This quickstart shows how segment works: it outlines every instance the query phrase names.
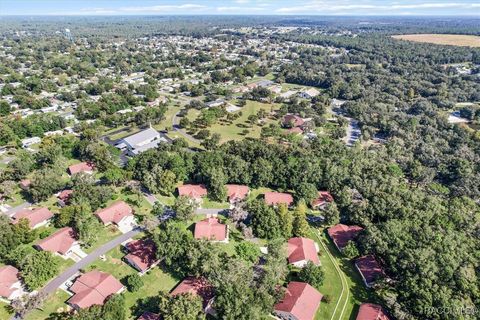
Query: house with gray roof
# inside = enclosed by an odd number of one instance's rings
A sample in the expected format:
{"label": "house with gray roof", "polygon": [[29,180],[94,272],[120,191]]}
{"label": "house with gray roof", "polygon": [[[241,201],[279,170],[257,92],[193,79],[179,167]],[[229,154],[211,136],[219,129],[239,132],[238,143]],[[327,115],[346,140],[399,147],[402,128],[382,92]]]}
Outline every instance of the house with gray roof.
{"label": "house with gray roof", "polygon": [[159,143],[164,142],[168,142],[166,138],[160,135],[160,133],[151,127],[124,138],[115,146],[122,150],[127,150],[128,155],[133,156],[153,148],[157,147]]}

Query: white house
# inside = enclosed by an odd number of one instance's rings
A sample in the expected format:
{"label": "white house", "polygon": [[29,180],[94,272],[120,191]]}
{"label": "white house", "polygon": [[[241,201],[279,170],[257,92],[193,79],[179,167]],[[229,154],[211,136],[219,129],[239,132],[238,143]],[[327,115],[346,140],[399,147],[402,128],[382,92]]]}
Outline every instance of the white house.
{"label": "white house", "polygon": [[32,137],[30,138],[26,138],[21,140],[22,146],[23,148],[27,148],[34,144],[37,144],[41,142],[41,138],[39,137]]}
{"label": "white house", "polygon": [[320,93],[319,91],[313,88],[310,88],[310,89],[303,91],[299,93],[299,96],[306,99],[311,99],[319,95]]}
{"label": "white house", "polygon": [[126,149],[130,156],[134,156],[138,154],[153,148],[157,147],[159,143],[168,141],[160,135],[160,133],[151,127],[147,129],[134,134],[127,137],[121,140],[116,146],[118,148],[122,150]]}

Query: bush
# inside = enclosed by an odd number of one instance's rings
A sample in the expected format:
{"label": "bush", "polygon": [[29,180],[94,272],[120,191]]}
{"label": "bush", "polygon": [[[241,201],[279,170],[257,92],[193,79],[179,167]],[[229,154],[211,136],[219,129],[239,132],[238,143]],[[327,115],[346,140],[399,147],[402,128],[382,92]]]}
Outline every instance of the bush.
{"label": "bush", "polygon": [[135,292],[139,290],[143,287],[144,283],[142,279],[137,273],[130,275],[126,276],[125,280],[125,284],[130,292]]}

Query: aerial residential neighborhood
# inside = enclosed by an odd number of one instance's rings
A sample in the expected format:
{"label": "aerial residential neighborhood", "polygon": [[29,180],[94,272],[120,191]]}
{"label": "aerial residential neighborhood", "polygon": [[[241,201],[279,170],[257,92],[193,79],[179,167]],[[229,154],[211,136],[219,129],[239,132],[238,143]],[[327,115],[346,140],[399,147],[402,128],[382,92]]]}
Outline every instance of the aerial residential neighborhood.
{"label": "aerial residential neighborhood", "polygon": [[477,4],[467,0],[456,3],[405,1],[265,1],[249,0],[159,1],[153,0],[89,1],[5,0],[0,2],[0,320],[197,320],[201,319],[252,320],[461,320],[480,319],[480,24]]}

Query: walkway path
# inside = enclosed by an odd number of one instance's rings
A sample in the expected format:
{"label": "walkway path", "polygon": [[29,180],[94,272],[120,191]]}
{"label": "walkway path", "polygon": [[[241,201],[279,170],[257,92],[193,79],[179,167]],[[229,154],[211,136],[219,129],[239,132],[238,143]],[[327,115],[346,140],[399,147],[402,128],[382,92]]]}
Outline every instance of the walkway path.
{"label": "walkway path", "polygon": [[[347,305],[349,300],[350,290],[346,277],[342,270],[341,270],[332,254],[330,252],[328,248],[322,240],[319,231],[315,228],[315,233],[318,241],[326,252],[328,256],[335,268],[341,280],[342,288],[341,293],[334,310],[330,319],[331,320],[337,319],[342,320]],[[339,316],[335,317],[338,308],[341,308]],[[342,299],[346,294],[344,301],[342,306]]]}

